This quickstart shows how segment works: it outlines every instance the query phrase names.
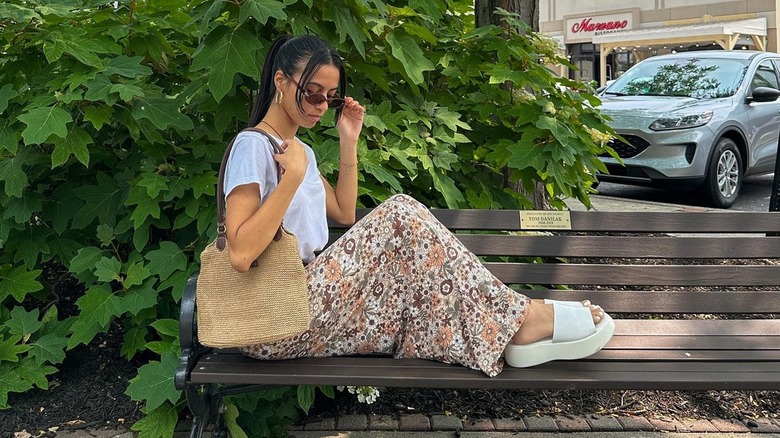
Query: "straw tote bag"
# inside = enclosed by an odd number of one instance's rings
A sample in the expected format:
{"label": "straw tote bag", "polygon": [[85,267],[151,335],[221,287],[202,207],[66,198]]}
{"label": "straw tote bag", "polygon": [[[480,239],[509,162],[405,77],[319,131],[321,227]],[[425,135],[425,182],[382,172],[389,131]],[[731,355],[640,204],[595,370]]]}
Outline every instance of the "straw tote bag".
{"label": "straw tote bag", "polygon": [[[235,137],[228,146],[223,157],[218,176],[217,191],[218,237],[201,252],[201,263],[196,292],[198,334],[199,340],[204,346],[224,348],[244,346],[274,341],[300,333],[308,329],[310,322],[308,290],[305,271],[300,256],[296,237],[280,226],[275,237],[246,273],[237,272],[230,263],[225,224],[225,211],[224,176],[228,158],[234,142]],[[283,152],[275,139],[260,129],[248,128],[247,130],[261,133],[268,138],[276,153]],[[281,178],[277,165],[277,179]]]}

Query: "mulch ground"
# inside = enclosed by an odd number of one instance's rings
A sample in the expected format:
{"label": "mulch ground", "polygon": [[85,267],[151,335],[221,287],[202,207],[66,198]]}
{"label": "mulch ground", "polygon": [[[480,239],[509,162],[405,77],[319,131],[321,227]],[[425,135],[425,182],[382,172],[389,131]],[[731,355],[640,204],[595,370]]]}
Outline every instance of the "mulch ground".
{"label": "mulch ground", "polygon": [[59,371],[49,378],[49,390],[36,389],[21,394],[13,393],[9,394],[10,409],[0,411],[0,437],[10,437],[15,432],[25,430],[37,437],[50,428],[56,427],[60,430],[104,426],[113,427],[127,426],[141,418],[140,405],[124,394],[131,378],[135,377],[137,370],[143,363],[139,361],[128,361],[120,357],[122,334],[115,328],[107,334],[100,335],[88,346],[80,346],[69,352]]}

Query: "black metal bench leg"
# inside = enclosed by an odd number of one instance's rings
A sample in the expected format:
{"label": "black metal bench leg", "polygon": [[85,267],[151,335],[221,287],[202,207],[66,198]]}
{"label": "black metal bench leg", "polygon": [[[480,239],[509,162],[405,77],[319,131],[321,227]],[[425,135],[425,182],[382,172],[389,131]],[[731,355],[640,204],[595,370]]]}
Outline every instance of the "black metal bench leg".
{"label": "black metal bench leg", "polygon": [[192,429],[190,434],[190,438],[202,438],[203,434],[212,418],[212,407],[211,398],[212,388],[205,388],[201,396],[197,387],[193,385],[188,385],[185,391],[188,405],[193,417]]}
{"label": "black metal bench leg", "polygon": [[194,416],[192,423],[192,427],[190,435],[190,438],[202,438],[204,432],[206,428],[208,422],[205,418]]}

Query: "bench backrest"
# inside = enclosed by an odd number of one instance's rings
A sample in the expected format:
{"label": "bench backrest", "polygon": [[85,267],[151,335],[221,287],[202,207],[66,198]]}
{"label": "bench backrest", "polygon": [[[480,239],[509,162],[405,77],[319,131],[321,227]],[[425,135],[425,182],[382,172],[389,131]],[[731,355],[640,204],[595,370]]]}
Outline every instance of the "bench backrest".
{"label": "bench backrest", "polygon": [[[458,210],[433,210],[436,217],[457,234],[461,241],[475,254],[482,257],[488,267],[501,281],[514,287],[540,289],[523,291],[533,297],[576,300],[586,298],[605,305],[611,313],[665,313],[780,314],[780,231],[780,212],[617,212],[569,211],[571,230],[522,230],[518,211]],[[360,217],[370,210],[360,210]]]}

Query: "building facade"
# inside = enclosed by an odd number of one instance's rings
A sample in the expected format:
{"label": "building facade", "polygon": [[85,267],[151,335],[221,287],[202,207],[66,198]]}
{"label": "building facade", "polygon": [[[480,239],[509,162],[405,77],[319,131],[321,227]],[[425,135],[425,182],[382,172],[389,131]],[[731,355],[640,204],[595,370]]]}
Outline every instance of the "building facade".
{"label": "building facade", "polygon": [[576,69],[562,68],[560,74],[575,79],[594,80],[603,85],[608,80],[616,78],[635,63],[653,55],[683,51],[716,49],[737,50],[764,50],[777,52],[779,46],[777,26],[780,0],[624,0],[620,1],[588,0],[540,0],[540,32],[558,40]]}

